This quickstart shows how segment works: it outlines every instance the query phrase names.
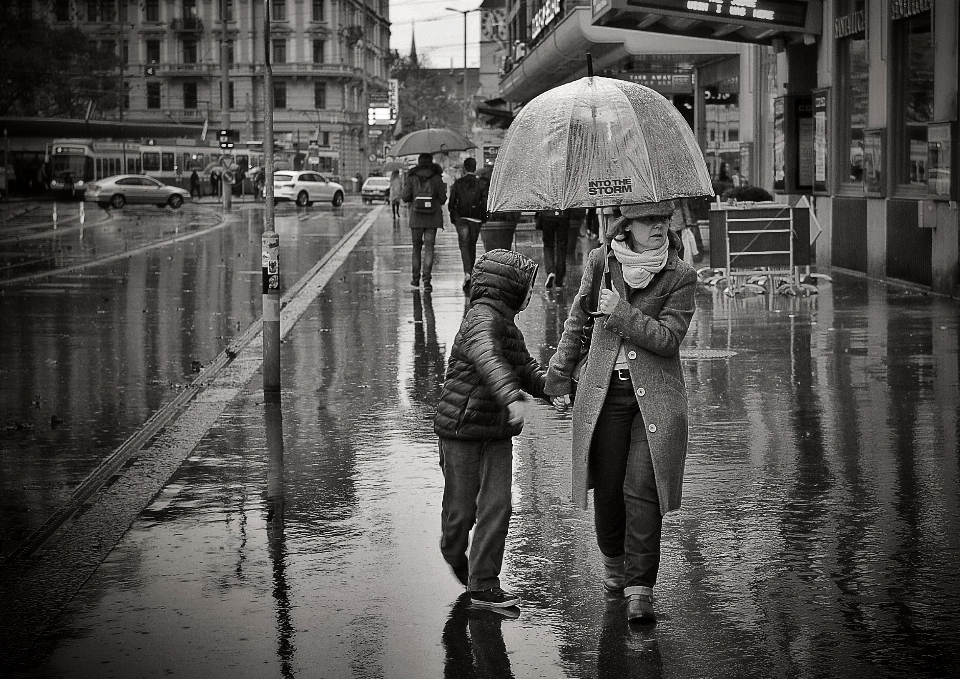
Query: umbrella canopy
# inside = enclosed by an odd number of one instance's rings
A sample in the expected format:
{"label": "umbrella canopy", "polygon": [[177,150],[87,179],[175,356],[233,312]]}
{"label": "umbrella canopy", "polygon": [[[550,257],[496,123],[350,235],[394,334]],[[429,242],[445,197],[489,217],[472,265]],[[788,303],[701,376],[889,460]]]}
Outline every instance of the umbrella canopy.
{"label": "umbrella canopy", "polygon": [[521,110],[509,129],[499,151],[489,188],[488,207],[492,212],[611,206],[634,203],[657,202],[673,198],[713,195],[712,182],[701,151],[686,121],[670,102],[654,90],[630,82],[599,77],[587,77],[552,89],[536,97]]}
{"label": "umbrella canopy", "polygon": [[412,132],[404,136],[391,147],[390,155],[397,156],[417,155],[423,153],[439,153],[455,151],[461,151],[477,147],[472,142],[458,133],[446,128],[432,128]]}

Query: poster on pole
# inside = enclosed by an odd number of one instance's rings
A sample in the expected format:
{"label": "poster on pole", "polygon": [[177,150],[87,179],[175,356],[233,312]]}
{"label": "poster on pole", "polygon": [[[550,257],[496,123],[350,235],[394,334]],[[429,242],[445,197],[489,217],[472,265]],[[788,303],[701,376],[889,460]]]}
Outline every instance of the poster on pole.
{"label": "poster on pole", "polygon": [[813,191],[818,194],[825,194],[829,192],[829,178],[828,174],[829,162],[828,112],[829,104],[829,89],[819,89],[813,91],[814,147]]}

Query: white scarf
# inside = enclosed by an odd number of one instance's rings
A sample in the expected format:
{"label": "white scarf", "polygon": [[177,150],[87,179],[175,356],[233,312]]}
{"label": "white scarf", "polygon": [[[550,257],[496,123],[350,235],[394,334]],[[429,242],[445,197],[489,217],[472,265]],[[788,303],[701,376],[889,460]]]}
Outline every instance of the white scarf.
{"label": "white scarf", "polygon": [[669,245],[669,240],[665,238],[663,243],[659,248],[636,253],[623,241],[615,239],[611,240],[611,246],[615,256],[622,266],[624,279],[629,286],[635,289],[645,288],[650,282],[654,275],[662,270],[666,265],[669,255],[668,249]]}

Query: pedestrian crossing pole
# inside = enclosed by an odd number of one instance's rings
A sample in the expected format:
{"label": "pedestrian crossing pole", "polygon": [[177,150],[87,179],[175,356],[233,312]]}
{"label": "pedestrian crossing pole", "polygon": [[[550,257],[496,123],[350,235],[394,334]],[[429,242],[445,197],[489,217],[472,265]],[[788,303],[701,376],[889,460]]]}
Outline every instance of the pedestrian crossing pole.
{"label": "pedestrian crossing pole", "polygon": [[262,236],[262,247],[263,315],[263,391],[265,402],[280,402],[280,282],[279,237],[275,230],[274,195],[274,131],[273,120],[274,110],[272,69],[270,59],[270,0],[263,0],[264,34],[264,103],[265,119],[263,148],[264,152],[265,190],[264,232]]}

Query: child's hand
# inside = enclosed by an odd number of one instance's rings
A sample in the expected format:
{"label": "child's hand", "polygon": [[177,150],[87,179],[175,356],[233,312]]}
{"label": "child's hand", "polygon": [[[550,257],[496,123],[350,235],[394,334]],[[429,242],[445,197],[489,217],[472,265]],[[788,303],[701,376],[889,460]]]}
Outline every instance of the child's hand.
{"label": "child's hand", "polygon": [[569,395],[566,394],[550,398],[551,403],[556,410],[560,412],[565,412],[569,407],[571,403]]}
{"label": "child's hand", "polygon": [[526,400],[514,401],[508,405],[508,424],[511,426],[523,425],[528,406]]}

